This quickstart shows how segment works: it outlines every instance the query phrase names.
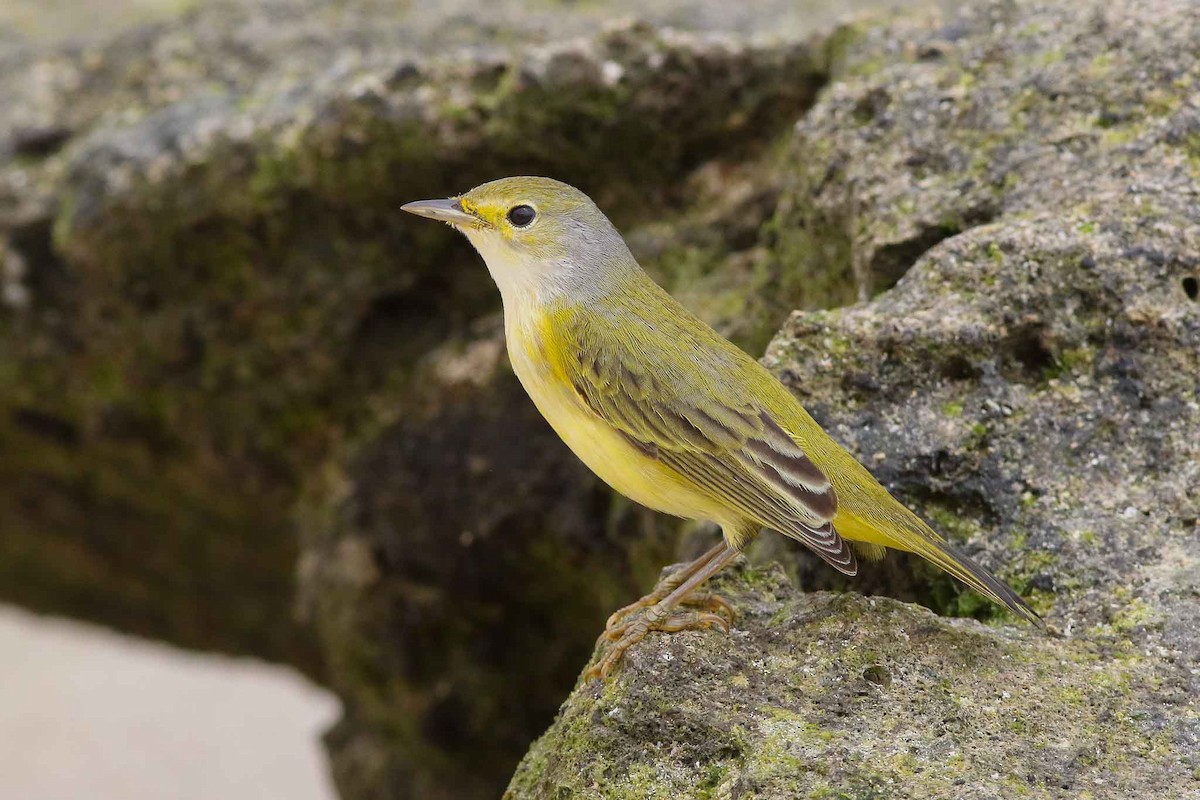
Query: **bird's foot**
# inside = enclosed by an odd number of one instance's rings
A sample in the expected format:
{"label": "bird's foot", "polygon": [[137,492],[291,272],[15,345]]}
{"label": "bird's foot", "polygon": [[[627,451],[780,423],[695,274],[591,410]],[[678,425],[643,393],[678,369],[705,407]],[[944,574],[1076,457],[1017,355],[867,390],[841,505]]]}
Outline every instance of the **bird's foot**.
{"label": "bird's foot", "polygon": [[[700,572],[705,572],[716,558],[728,559],[727,548],[722,544],[718,544],[693,561],[675,567],[662,577],[652,591],[644,597],[614,612],[606,621],[606,630],[611,630],[621,623],[625,618],[634,613],[654,606],[664,600]],[[687,594],[694,593],[695,586],[691,587]]]}
{"label": "bird's foot", "polygon": [[[709,593],[694,593],[680,601],[680,605],[719,615],[725,618],[728,623],[732,623],[735,615],[732,606],[722,597]],[[628,617],[643,609],[651,608],[667,596],[674,587],[670,587],[664,591],[657,588],[646,596],[614,612],[608,619],[605,626],[606,634],[621,626]]]}
{"label": "bird's foot", "polygon": [[732,624],[736,615],[731,604],[722,597],[711,593],[696,593],[686,598],[681,605],[717,615],[725,619],[727,624]]}
{"label": "bird's foot", "polygon": [[608,627],[598,640],[597,645],[606,644],[602,658],[584,674],[585,682],[597,678],[605,679],[622,659],[626,651],[639,642],[652,630],[671,633],[687,630],[719,628],[728,634],[733,612],[728,603],[721,598],[711,595],[697,595],[693,598],[718,609],[721,613],[710,611],[684,611],[672,613],[671,609],[655,604],[642,614]]}
{"label": "bird's foot", "polygon": [[[627,605],[613,612],[608,618],[605,625],[605,633],[619,626],[626,617],[643,609],[651,607],[661,600],[664,595],[660,596],[656,596],[658,592],[651,592],[651,593],[630,604]],[[602,640],[604,636],[602,633]]]}

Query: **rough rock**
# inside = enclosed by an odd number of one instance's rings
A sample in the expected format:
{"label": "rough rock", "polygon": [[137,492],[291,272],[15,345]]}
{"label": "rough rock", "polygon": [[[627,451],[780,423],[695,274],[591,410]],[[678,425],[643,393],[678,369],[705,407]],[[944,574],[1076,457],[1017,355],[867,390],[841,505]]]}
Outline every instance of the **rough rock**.
{"label": "rough rock", "polygon": [[[750,572],[726,584],[743,614],[734,632],[649,637],[609,686],[580,685],[516,773],[508,797],[1094,797],[1200,797],[1200,538],[1200,308],[1196,288],[1200,275],[1200,8],[1181,0],[1146,2],[974,2],[953,18],[846,29],[839,76],[796,128],[789,179],[772,228],[777,257],[854,275],[864,303],[835,311],[794,313],[764,359],[824,424],[905,501],[1032,600],[1061,638],[1010,625],[1012,620],[909,559],[890,557],[866,583],[887,590],[896,569],[908,572],[903,589],[939,611],[979,616],[991,624],[944,620],[916,607],[840,594],[797,596],[774,575]],[[798,572],[807,585],[846,586],[802,562]]]}
{"label": "rough rock", "polygon": [[717,585],[738,611],[739,621],[730,636],[695,632],[652,637],[631,652],[616,681],[579,686],[549,734],[532,747],[504,798],[824,798],[1197,797],[1196,712],[1186,682],[1164,683],[1140,648],[1119,640],[1090,641],[1032,637],[1012,627],[988,628],[974,621],[939,617],[923,607],[852,593],[799,593],[778,566],[763,570],[735,569]]}

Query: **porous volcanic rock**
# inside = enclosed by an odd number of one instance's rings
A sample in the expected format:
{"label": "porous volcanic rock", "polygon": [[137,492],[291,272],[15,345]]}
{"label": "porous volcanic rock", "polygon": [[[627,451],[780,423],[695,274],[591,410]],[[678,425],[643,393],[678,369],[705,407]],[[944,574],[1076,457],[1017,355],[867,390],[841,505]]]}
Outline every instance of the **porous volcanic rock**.
{"label": "porous volcanic rock", "polygon": [[[777,257],[851,271],[865,302],[835,311],[794,313],[769,347],[765,362],[891,490],[1028,597],[1061,637],[1023,626],[904,557],[886,561],[918,575],[913,591],[935,609],[988,621],[949,620],[890,600],[826,593],[798,595],[772,572],[742,572],[725,583],[741,616],[732,634],[651,635],[609,685],[581,684],[515,775],[507,797],[913,798],[1090,797],[1200,797],[1200,339],[1200,7],[1185,1],[1077,2],[979,2],[940,22],[910,20],[844,30],[840,74],[796,128],[789,182],[773,224]],[[819,573],[801,563],[808,586]]]}

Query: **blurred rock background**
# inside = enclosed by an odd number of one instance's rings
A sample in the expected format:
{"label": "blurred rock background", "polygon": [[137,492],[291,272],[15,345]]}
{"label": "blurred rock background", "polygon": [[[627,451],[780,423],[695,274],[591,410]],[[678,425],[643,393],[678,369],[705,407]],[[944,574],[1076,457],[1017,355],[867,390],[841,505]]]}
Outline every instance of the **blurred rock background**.
{"label": "blurred rock background", "polygon": [[[1137,220],[1176,249],[1138,243],[1188,320],[1192,62],[1166,47],[1141,51],[1127,41],[1137,26],[1113,9],[1078,0],[1079,40],[1099,51],[1082,64],[1082,45],[1046,40],[1059,23],[1025,10],[1036,3],[975,3],[960,21],[951,2],[921,10],[903,26],[878,21],[833,28],[836,16],[885,3],[402,2],[30,3],[11,0],[0,8],[0,599],[200,650],[255,656],[302,670],[337,693],[344,714],[325,740],[343,798],[495,798],[531,742],[553,720],[607,614],[710,534],[640,511],[602,487],[546,428],[513,379],[503,353],[497,295],[469,247],[443,228],[401,218],[403,201],[454,193],[508,173],[550,174],[579,185],[609,212],[649,271],[699,313],[751,352],[761,352],[795,309],[834,309],[891,289],[928,250],[1004,215],[1048,213],[1069,201],[1075,225],[1102,224],[1082,211],[1079,180],[1100,170],[1111,177],[1103,198],[1119,197],[1132,168],[1166,157],[1175,170],[1136,184],[1163,187],[1174,201]],[[776,341],[771,362],[840,435],[947,533],[1053,610],[1056,594],[1125,567],[1066,577],[1028,554],[1009,507],[1038,509],[1034,477],[1004,481],[1026,452],[996,435],[995,412],[976,396],[1050,372],[1055,393],[1074,372],[1114,363],[1137,381],[1136,352],[1147,340],[1113,340],[1101,328],[1114,283],[1095,277],[1062,312],[1091,322],[1003,321],[1012,334],[995,340],[967,323],[946,344],[930,334],[793,317]],[[778,557],[805,587],[849,588],[990,619],[995,612],[949,580],[907,558],[891,558],[846,585],[802,555],[764,538],[758,559]],[[966,418],[979,433],[943,440],[920,432],[904,439],[902,398],[932,392],[919,406],[931,417]],[[1038,257],[1014,230],[995,238],[993,287]],[[955,43],[993,25],[965,68]],[[911,352],[929,386],[888,370]],[[1130,536],[1102,515],[1087,526],[1093,537]],[[1165,65],[1141,78],[1122,52]],[[1056,554],[1049,529],[1034,530],[1033,548]],[[1159,118],[1178,122],[1161,144],[1148,126]],[[904,321],[919,313],[921,293],[897,309]],[[1155,10],[1187,29],[1176,3]],[[1113,229],[1111,251],[1135,235]]]}

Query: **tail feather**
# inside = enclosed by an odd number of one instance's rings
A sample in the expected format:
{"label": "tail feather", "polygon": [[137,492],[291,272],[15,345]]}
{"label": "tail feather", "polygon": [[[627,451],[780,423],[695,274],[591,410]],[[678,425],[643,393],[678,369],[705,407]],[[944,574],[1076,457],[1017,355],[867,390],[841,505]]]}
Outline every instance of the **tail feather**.
{"label": "tail feather", "polygon": [[984,596],[1039,627],[1046,627],[1039,615],[1006,583],[957,549],[933,530],[916,515],[885,493],[868,507],[872,512],[858,514],[844,503],[835,520],[835,528],[858,549],[878,545],[912,552],[926,559]]}
{"label": "tail feather", "polygon": [[882,545],[859,541],[848,541],[851,547],[859,558],[866,561],[878,561],[886,557],[886,548]]}
{"label": "tail feather", "polygon": [[1002,580],[948,543],[941,542],[930,548],[917,551],[920,555],[946,571],[976,591],[1037,626],[1043,628],[1045,624],[1041,617],[1027,604],[1025,600]]}

